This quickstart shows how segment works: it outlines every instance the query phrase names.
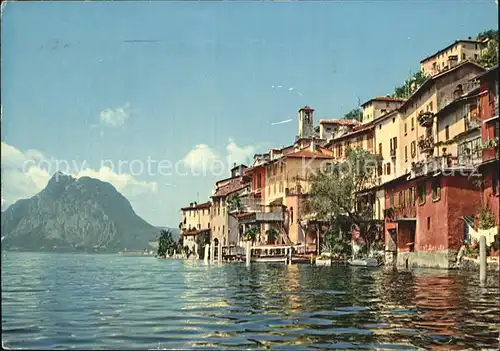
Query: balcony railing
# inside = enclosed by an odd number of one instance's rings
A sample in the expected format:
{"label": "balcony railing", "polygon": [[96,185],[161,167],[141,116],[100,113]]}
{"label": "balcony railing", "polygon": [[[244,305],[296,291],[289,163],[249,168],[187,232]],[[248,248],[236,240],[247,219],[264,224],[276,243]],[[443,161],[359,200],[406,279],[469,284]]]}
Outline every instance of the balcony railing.
{"label": "balcony railing", "polygon": [[481,126],[481,121],[474,119],[470,119],[466,120],[466,130],[468,130],[476,128]]}
{"label": "balcony railing", "polygon": [[249,198],[242,198],[240,204],[240,210],[244,212],[254,212],[265,211],[265,205],[263,201],[259,198],[247,197]]}

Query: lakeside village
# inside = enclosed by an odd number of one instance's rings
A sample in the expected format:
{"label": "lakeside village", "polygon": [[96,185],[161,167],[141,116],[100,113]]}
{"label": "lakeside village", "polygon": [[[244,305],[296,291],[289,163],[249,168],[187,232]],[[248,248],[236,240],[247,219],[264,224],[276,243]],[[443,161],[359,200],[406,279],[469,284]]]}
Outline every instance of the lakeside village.
{"label": "lakeside village", "polygon": [[[343,119],[319,119],[319,125],[314,125],[315,117],[313,107],[305,106],[298,111],[298,135],[290,145],[255,155],[251,165],[235,165],[229,178],[217,181],[210,201],[199,203],[194,202],[182,208],[180,248],[184,251],[181,256],[220,262],[237,260],[293,263],[308,262],[328,265],[336,261],[360,265],[394,265],[399,267],[474,268],[479,266],[479,242],[485,237],[488,268],[498,270],[499,248],[499,167],[498,48],[498,32],[495,33],[494,63],[483,63],[492,40],[459,40],[421,61],[421,70],[392,96],[374,97],[346,115]],[[159,256],[173,256],[166,242],[164,232],[159,241]]]}

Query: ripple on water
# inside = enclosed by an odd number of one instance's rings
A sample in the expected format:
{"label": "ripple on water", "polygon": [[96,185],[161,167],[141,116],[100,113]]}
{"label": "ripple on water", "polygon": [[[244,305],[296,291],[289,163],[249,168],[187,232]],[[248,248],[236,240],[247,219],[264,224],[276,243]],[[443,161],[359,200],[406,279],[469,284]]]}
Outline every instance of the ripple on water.
{"label": "ripple on water", "polygon": [[2,258],[2,335],[5,345],[14,348],[70,348],[167,349],[262,348],[307,350],[314,349],[393,349],[410,350],[440,348],[445,349],[496,349],[498,345],[499,280],[489,277],[486,287],[480,287],[477,276],[464,273],[436,271],[417,271],[394,272],[381,269],[354,269],[350,267],[318,267],[256,264],[248,268],[241,264],[206,266],[203,262],[103,255],[71,255],[7,253]]}

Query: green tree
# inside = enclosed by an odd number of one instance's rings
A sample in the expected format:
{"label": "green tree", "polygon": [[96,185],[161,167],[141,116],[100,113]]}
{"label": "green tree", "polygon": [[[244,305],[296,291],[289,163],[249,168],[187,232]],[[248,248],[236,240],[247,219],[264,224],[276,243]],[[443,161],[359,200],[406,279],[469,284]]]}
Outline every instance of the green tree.
{"label": "green tree", "polygon": [[244,234],[244,236],[245,238],[253,243],[256,241],[258,233],[259,233],[258,229],[254,226],[252,226],[246,230]]}
{"label": "green tree", "polygon": [[228,212],[237,211],[239,211],[241,208],[241,199],[239,195],[240,194],[232,194],[228,197],[227,201],[227,204]]}
{"label": "green tree", "polygon": [[332,241],[338,233],[348,232],[353,224],[358,226],[366,243],[370,246],[376,236],[377,225],[373,218],[373,204],[364,197],[359,196],[360,192],[365,191],[375,185],[376,173],[381,161],[380,157],[360,148],[353,149],[349,148],[346,153],[346,160],[338,163],[328,171],[320,172],[312,176],[309,202],[319,218],[328,222],[331,234],[324,238],[331,241],[329,245],[343,244]]}
{"label": "green tree", "polygon": [[411,78],[406,80],[402,86],[396,87],[394,92],[393,97],[400,98],[407,98],[423,84],[429,77],[429,76],[424,73],[420,71],[414,74]]}
{"label": "green tree", "polygon": [[161,230],[160,235],[158,248],[157,253],[158,256],[162,257],[166,257],[166,255],[171,253],[175,248],[176,244],[174,240],[173,239],[171,231],[168,229],[166,230]]}
{"label": "green tree", "polygon": [[275,228],[271,228],[265,233],[267,234],[268,244],[274,244],[277,237],[278,237],[279,233]]}
{"label": "green tree", "polygon": [[358,108],[356,108],[351,110],[344,115],[344,119],[353,119],[361,122],[362,120],[363,114],[362,109]]}
{"label": "green tree", "polygon": [[487,45],[481,54],[477,62],[482,66],[486,68],[490,68],[498,64],[498,53],[499,31],[491,29],[486,31],[479,33],[476,40],[480,41],[487,40]]}

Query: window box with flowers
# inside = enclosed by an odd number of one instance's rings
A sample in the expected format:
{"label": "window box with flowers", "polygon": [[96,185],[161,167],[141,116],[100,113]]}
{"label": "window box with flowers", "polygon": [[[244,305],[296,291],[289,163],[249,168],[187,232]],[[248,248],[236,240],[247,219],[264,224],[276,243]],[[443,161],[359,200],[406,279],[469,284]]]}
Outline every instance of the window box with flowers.
{"label": "window box with flowers", "polygon": [[432,112],[428,111],[424,112],[425,111],[421,111],[418,116],[417,119],[418,122],[421,126],[426,127],[432,127],[434,118],[434,114]]}

